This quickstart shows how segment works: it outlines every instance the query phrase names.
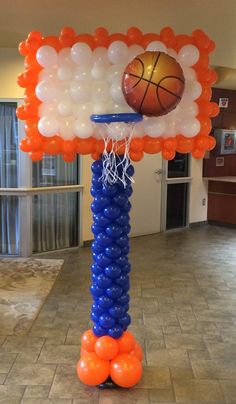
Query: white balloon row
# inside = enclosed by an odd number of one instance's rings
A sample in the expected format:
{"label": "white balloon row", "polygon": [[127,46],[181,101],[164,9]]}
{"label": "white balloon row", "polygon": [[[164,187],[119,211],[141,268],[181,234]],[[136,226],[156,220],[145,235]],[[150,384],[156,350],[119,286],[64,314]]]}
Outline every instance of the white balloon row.
{"label": "white balloon row", "polygon": [[[108,48],[102,47],[97,47],[93,52],[91,49],[86,43],[79,42],[75,44],[70,48],[64,48],[59,53],[52,47],[48,45],[44,45],[38,49],[36,56],[38,62],[42,67],[46,68],[54,66],[58,66],[60,67],[68,65],[91,66],[107,67],[111,64],[126,64],[135,57],[135,56],[144,52],[144,48],[138,45],[131,45],[129,48],[123,41],[113,41]],[[154,41],[149,44],[145,50],[150,51],[159,51],[167,53],[176,58],[179,63],[183,66],[193,66],[198,60],[200,55],[198,49],[193,45],[186,45],[181,48],[178,54],[172,49],[168,50],[164,43],[160,41]]]}

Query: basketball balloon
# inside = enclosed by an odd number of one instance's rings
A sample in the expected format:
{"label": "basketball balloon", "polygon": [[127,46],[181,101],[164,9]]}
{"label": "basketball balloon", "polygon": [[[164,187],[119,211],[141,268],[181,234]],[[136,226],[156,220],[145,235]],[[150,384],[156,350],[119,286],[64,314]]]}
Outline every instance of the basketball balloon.
{"label": "basketball balloon", "polygon": [[150,116],[160,116],[166,114],[175,108],[180,101],[183,94],[185,81],[182,69],[178,62],[172,57],[163,52],[153,51],[147,51],[144,53],[139,55],[128,64],[123,75],[122,82],[122,88],[125,99],[131,108],[135,111],[143,115]]}

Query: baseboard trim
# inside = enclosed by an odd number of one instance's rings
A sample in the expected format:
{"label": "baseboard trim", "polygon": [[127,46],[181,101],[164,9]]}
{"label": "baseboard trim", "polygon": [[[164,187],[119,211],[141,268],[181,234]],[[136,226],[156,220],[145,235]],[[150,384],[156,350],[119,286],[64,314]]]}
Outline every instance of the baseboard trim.
{"label": "baseboard trim", "polygon": [[208,221],[199,221],[197,222],[189,223],[189,227],[192,228],[206,226],[208,223]]}
{"label": "baseboard trim", "polygon": [[210,221],[212,220],[208,221],[209,226],[210,225],[213,225],[222,227],[231,228],[236,228],[236,224],[230,223],[221,222],[215,221]]}

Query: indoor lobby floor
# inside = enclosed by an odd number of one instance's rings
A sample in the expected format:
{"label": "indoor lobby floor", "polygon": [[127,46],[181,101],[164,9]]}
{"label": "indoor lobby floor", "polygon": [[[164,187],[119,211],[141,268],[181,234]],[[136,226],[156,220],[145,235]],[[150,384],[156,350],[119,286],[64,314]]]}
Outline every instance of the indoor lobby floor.
{"label": "indoor lobby floor", "polygon": [[45,258],[63,258],[66,262],[56,281],[52,290],[28,334],[24,336],[7,336],[0,328],[0,403],[9,404],[78,404],[97,403],[101,404],[158,403],[236,403],[236,230],[227,228],[212,226],[205,226],[164,234],[136,238],[131,240],[131,248],[130,259],[132,264],[131,281],[131,308],[132,324],[130,328],[144,349],[144,368],[142,380],[134,389],[100,390],[96,387],[90,388],[81,384],[75,373],[75,367],[79,357],[81,334],[89,328],[89,314],[91,299],[89,294],[91,257],[89,248],[53,254],[44,254]]}

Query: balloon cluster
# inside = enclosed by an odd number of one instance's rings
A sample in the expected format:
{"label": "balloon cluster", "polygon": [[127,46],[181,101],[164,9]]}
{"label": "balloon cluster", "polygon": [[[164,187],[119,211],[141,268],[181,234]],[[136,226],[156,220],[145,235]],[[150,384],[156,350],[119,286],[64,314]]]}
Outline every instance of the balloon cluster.
{"label": "balloon cluster", "polygon": [[140,345],[135,340],[134,336],[128,331],[124,332],[120,338],[116,339],[109,336],[96,337],[92,330],[88,330],[82,335],[81,344],[82,342],[81,357],[77,365],[77,372],[78,376],[83,383],[94,386],[105,382],[109,376],[116,385],[127,388],[132,387],[139,382],[142,375],[142,367],[141,363],[143,354]]}
{"label": "balloon cluster", "polygon": [[196,30],[190,35],[175,35],[170,27],[163,28],[159,34],[143,34],[137,27],[131,27],[126,34],[109,34],[105,28],[96,29],[94,35],[84,34],[77,35],[71,27],[63,27],[59,37],[53,36],[44,37],[37,31],[31,32],[26,40],[20,43],[19,51],[25,58],[25,71],[18,76],[18,84],[25,88],[25,104],[18,107],[17,118],[25,120],[25,130],[27,137],[21,141],[21,150],[29,153],[30,157],[33,161],[41,160],[44,154],[61,154],[64,160],[68,162],[73,161],[77,154],[91,154],[92,158],[98,159],[104,150],[104,137],[121,142],[118,147],[120,155],[128,132],[124,130],[122,121],[114,124],[112,130],[107,131],[106,126],[98,127],[90,121],[90,114],[122,113],[132,112],[122,92],[122,77],[126,66],[134,58],[145,51],[159,51],[172,57],[179,63],[183,71],[185,82],[185,87],[181,101],[175,109],[163,116],[157,117],[144,116],[143,122],[134,125],[132,132],[132,140],[130,144],[130,158],[134,161],[140,161],[145,153],[153,153],[162,152],[163,158],[168,159],[174,158],[176,152],[191,153],[196,158],[204,157],[205,150],[210,150],[216,145],[213,137],[208,136],[211,130],[211,118],[218,114],[219,106],[211,101],[211,86],[216,82],[216,73],[209,68],[209,54],[216,48],[214,43],[202,30]]}
{"label": "balloon cluster", "polygon": [[[126,189],[121,181],[113,185],[103,183],[101,180],[103,165],[102,159],[95,161],[92,165],[92,171],[93,175],[92,180],[91,193],[94,198],[91,206],[94,222],[92,226],[92,230],[94,235],[94,240],[92,244],[93,263],[91,267],[92,275],[92,284],[90,290],[94,300],[91,312],[91,318],[94,323],[93,330],[94,334],[99,337],[104,335],[108,335],[114,338],[119,338],[129,325],[131,321],[128,311],[129,307],[129,279],[130,265],[128,260],[129,246],[129,241],[128,234],[130,230],[129,219],[129,213],[131,206],[129,199],[132,193],[132,189],[129,178],[126,181]],[[128,175],[132,176],[134,171],[132,166],[129,166]],[[118,168],[122,177],[123,168],[122,164]]]}

